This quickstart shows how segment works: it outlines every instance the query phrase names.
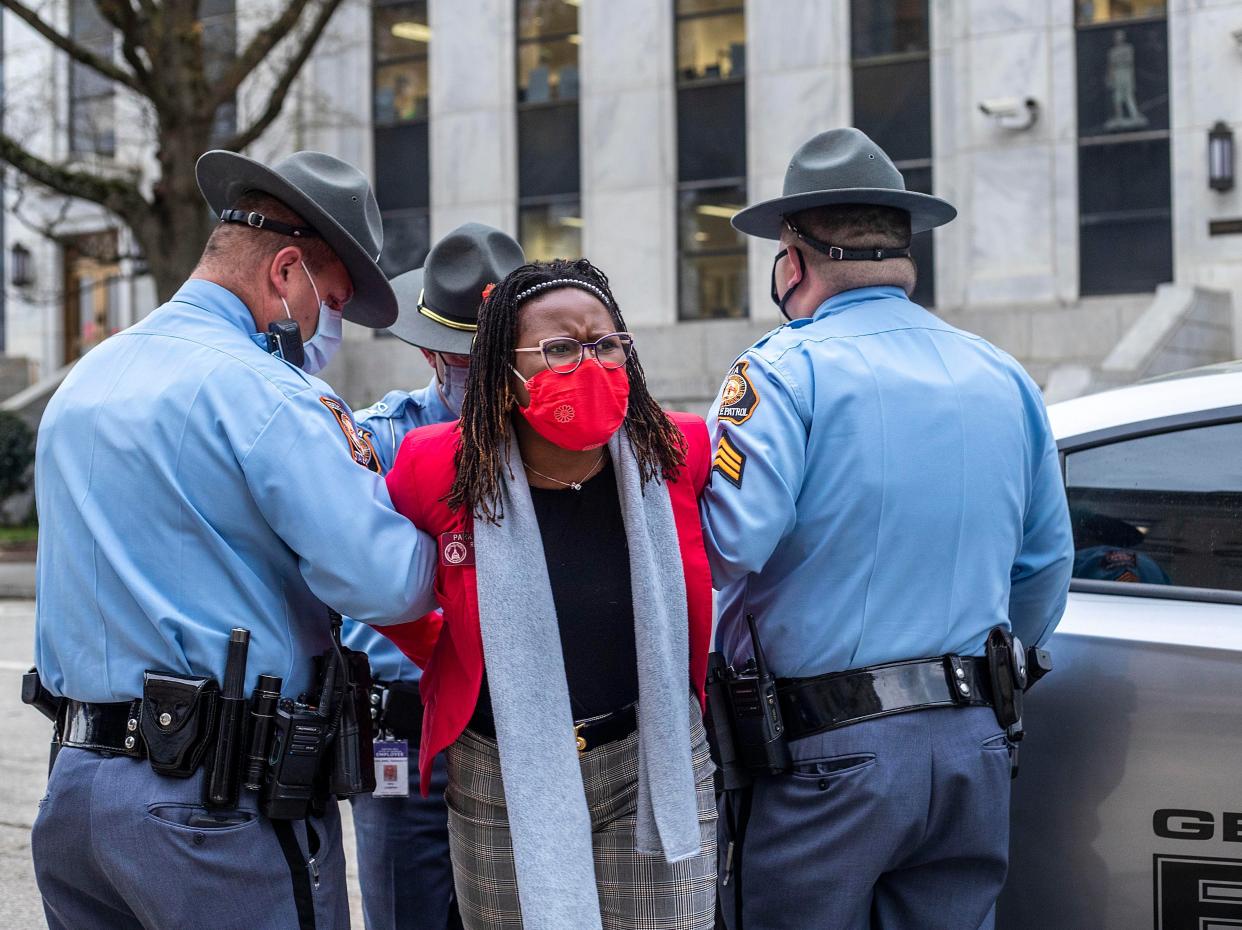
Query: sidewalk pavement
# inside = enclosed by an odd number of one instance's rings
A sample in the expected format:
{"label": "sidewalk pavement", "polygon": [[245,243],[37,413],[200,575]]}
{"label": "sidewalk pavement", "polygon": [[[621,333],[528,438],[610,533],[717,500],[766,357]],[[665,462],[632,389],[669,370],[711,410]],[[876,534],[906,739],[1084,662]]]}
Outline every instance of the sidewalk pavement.
{"label": "sidewalk pavement", "polygon": [[35,568],[34,561],[28,562],[0,562],[0,599],[33,599],[35,595]]}

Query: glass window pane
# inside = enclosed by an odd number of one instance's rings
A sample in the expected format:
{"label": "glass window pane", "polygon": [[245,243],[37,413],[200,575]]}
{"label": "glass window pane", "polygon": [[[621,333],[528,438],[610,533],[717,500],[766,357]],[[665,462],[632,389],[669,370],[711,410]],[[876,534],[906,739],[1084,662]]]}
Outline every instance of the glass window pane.
{"label": "glass window pane", "polygon": [[1076,20],[1079,25],[1086,25],[1144,17],[1165,15],[1167,5],[1165,0],[1076,0]]}
{"label": "glass window pane", "polygon": [[1118,133],[1167,129],[1169,125],[1169,87],[1166,21],[1161,20],[1115,28],[1078,30],[1077,36],[1078,127],[1080,138]]}
{"label": "glass window pane", "polygon": [[374,133],[375,191],[379,207],[384,211],[409,208],[425,208],[429,205],[428,142],[428,127],[425,121],[402,126],[376,129]]}
{"label": "glass window pane", "polygon": [[1080,292],[1083,296],[1146,293],[1153,292],[1158,284],[1173,280],[1172,240],[1169,216],[1151,219],[1140,216],[1131,218],[1119,218],[1083,224],[1080,229],[1079,258],[1080,266]]}
{"label": "glass window pane", "polygon": [[423,56],[427,55],[430,36],[425,2],[416,2],[376,8],[374,12],[374,30],[375,58],[377,62],[412,56]]}
{"label": "glass window pane", "polygon": [[579,92],[578,47],[575,35],[574,40],[566,39],[542,42],[520,43],[517,48],[518,83],[518,101],[526,103],[542,103],[577,99]]}
{"label": "glass window pane", "polygon": [[865,132],[897,162],[931,158],[931,103],[929,58],[912,60],[857,66],[853,70],[853,103],[854,125]]}
{"label": "glass window pane", "polygon": [[1084,145],[1079,148],[1079,186],[1080,214],[1085,217],[1106,214],[1159,210],[1168,211],[1171,197],[1169,147],[1167,138],[1106,145]]}
{"label": "glass window pane", "polygon": [[580,184],[579,151],[579,109],[576,103],[562,105],[522,109],[517,114],[519,164],[518,169],[519,195],[524,198],[577,193]]}
{"label": "glass window pane", "polygon": [[680,81],[717,80],[742,77],[745,72],[745,22],[743,14],[737,13],[680,20],[677,25],[677,76]]}
{"label": "glass window pane", "polygon": [[70,148],[74,154],[90,154],[111,155],[115,153],[115,113],[113,97],[110,93],[103,96],[91,98],[79,97],[71,101],[70,114]]}
{"label": "glass window pane", "polygon": [[409,270],[422,266],[429,248],[429,213],[424,209],[394,213],[386,213],[382,215],[384,236],[384,242],[379,264],[384,273],[390,278]]}
{"label": "glass window pane", "polygon": [[387,125],[425,118],[428,114],[428,61],[424,58],[378,67],[375,72],[374,87],[374,119],[378,125]]}
{"label": "glass window pane", "polygon": [[680,181],[692,181],[742,177],[746,176],[745,89],[742,83],[682,87],[678,92],[678,174]]}
{"label": "glass window pane", "polygon": [[581,256],[581,234],[582,224],[580,203],[576,201],[563,201],[554,203],[522,207],[519,211],[519,241],[529,261],[547,261],[557,258],[575,259]]}
{"label": "glass window pane", "polygon": [[72,0],[70,8],[70,36],[78,40],[108,37],[110,47],[113,31],[111,26],[100,14],[95,0]]}
{"label": "glass window pane", "polygon": [[928,0],[851,0],[851,27],[852,57],[856,59],[897,54],[928,51],[929,47],[929,23]]}
{"label": "glass window pane", "polygon": [[1237,468],[1237,449],[1242,446],[1242,423],[1229,423],[1133,439],[1070,454],[1066,461],[1067,489],[1076,542],[1075,577],[1232,590],[1242,590],[1242,470]]}
{"label": "glass window pane", "polygon": [[740,0],[676,0],[675,10],[677,15],[681,15],[719,11],[741,12],[745,3]]}
{"label": "glass window pane", "polygon": [[571,34],[578,32],[578,10],[581,0],[576,3],[565,0],[518,0],[517,9],[518,37],[523,38]]}
{"label": "glass window pane", "polygon": [[682,191],[679,198],[679,244],[681,255],[680,280],[680,319],[737,318],[748,315],[746,252],[746,240],[730,224],[730,218],[746,204],[745,188],[729,187]]}

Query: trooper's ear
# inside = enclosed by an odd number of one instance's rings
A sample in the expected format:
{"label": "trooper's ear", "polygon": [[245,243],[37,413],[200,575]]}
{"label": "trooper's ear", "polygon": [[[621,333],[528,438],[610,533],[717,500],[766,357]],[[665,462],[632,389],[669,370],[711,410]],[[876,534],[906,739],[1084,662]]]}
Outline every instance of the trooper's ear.
{"label": "trooper's ear", "polygon": [[290,276],[299,268],[304,256],[300,248],[290,245],[279,250],[273,257],[269,265],[268,273],[270,282],[282,298],[288,298]]}

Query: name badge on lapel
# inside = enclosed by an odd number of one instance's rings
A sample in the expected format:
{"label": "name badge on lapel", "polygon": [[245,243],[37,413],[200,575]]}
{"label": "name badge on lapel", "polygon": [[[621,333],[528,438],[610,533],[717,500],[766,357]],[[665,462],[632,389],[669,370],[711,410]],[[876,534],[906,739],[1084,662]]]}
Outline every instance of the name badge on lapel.
{"label": "name badge on lapel", "polygon": [[472,533],[450,532],[439,535],[440,564],[444,567],[451,567],[474,566],[475,558]]}

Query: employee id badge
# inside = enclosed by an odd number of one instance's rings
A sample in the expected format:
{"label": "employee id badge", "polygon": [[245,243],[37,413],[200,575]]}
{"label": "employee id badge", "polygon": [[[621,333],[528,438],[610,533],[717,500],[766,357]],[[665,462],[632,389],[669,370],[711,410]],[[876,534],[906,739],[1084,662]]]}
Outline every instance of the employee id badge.
{"label": "employee id badge", "polygon": [[378,741],[374,741],[374,758],[376,787],[372,795],[377,798],[390,797],[409,797],[409,763],[408,742],[404,740]]}

